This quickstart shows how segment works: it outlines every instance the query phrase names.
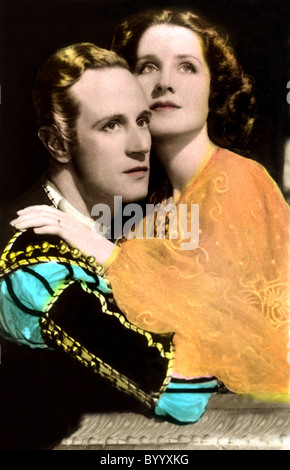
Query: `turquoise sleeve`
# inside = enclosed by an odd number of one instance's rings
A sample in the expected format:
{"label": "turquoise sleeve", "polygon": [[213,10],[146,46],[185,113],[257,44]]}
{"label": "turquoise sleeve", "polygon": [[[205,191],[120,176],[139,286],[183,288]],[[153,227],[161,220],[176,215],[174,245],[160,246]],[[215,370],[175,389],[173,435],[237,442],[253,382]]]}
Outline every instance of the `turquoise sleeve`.
{"label": "turquoise sleeve", "polygon": [[155,415],[167,419],[176,421],[179,423],[192,423],[198,421],[204,413],[211,397],[218,389],[218,384],[217,380],[211,380],[204,382],[198,381],[174,381],[174,378],[160,398],[154,410]]}
{"label": "turquoise sleeve", "polygon": [[21,344],[25,344],[35,348],[36,347],[45,348],[46,346],[43,340],[39,324],[39,320],[45,308],[61,285],[69,279],[71,279],[86,283],[105,293],[110,292],[106,284],[102,278],[98,276],[90,274],[79,266],[75,266],[54,262],[42,263],[27,268],[19,269],[10,274],[3,277],[0,281],[0,332],[3,337],[14,341]]}

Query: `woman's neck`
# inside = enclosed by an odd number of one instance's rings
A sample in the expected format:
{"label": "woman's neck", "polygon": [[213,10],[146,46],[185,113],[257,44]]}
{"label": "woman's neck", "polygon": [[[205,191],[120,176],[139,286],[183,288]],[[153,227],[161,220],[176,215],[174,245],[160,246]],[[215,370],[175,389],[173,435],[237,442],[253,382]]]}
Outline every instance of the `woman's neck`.
{"label": "woman's neck", "polygon": [[180,135],[168,136],[160,138],[153,138],[153,147],[166,173],[173,188],[173,194],[176,198],[180,194],[186,183],[200,171],[207,162],[213,152],[217,147],[211,141],[208,136],[206,128],[204,128],[198,135],[194,137],[192,135]]}

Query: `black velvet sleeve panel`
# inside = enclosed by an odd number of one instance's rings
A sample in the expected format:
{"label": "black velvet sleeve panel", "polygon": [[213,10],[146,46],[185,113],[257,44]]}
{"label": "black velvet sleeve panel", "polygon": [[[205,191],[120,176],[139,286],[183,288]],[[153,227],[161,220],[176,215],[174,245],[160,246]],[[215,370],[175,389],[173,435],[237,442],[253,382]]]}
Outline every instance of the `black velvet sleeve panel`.
{"label": "black velvet sleeve panel", "polygon": [[59,291],[57,295],[48,306],[45,315],[41,320],[42,333],[47,344],[54,347],[56,346],[64,350],[72,357],[89,369],[93,374],[97,374],[106,379],[117,389],[133,396],[148,406],[153,407],[169,383],[173,357],[172,339],[170,335],[158,335],[140,329],[128,322],[123,314],[111,301],[109,296],[99,292],[90,290],[85,284],[77,282],[67,282]]}

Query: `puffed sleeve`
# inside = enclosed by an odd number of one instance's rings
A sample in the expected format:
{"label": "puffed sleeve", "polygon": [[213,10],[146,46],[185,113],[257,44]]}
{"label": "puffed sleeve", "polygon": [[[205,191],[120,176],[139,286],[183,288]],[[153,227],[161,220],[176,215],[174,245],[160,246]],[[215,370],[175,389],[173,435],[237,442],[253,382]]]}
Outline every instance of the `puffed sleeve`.
{"label": "puffed sleeve", "polygon": [[150,408],[154,407],[170,381],[174,353],[171,335],[159,335],[137,327],[129,322],[114,302],[110,287],[102,269],[91,257],[87,258],[78,250],[66,244],[56,237],[37,236],[26,232],[16,234],[3,252],[1,258],[0,289],[0,336],[12,342],[32,348],[54,349],[63,351],[72,359],[97,376],[110,383],[112,387],[135,398]]}

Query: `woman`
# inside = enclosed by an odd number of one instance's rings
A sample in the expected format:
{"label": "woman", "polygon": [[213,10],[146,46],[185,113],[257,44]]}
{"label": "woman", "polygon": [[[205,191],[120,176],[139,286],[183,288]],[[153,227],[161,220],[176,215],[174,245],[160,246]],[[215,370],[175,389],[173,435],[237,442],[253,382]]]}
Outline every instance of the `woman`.
{"label": "woman", "polygon": [[[220,148],[242,148],[242,143],[246,144],[254,126],[254,100],[251,81],[241,70],[231,49],[224,37],[202,19],[190,12],[161,11],[138,16],[125,22],[117,28],[112,47],[128,61],[144,91],[152,113],[150,128],[154,150],[168,177],[169,183],[164,193],[156,196],[159,202],[171,196],[179,204],[199,204],[200,220],[199,247],[192,251],[180,251],[178,242],[145,241],[143,245],[137,240],[124,244],[121,255],[110,268],[108,273],[116,299],[129,318],[160,331],[169,328],[175,330],[176,370],[185,375],[215,375],[234,391],[249,394],[266,399],[281,399],[289,397],[289,365],[287,361],[289,322],[288,284],[289,275],[287,251],[288,233],[288,208],[278,189],[264,169],[256,163]],[[154,289],[154,278],[162,271],[162,282],[166,288],[166,304],[163,308],[159,282]],[[135,260],[141,258],[144,277],[142,281],[142,305]],[[124,286],[131,278],[130,293]],[[129,274],[121,267],[128,266]]]}
{"label": "woman", "polygon": [[[160,11],[141,15],[125,22],[117,29],[112,48],[126,58],[144,91],[152,114],[150,128],[154,150],[168,177],[168,182],[154,194],[153,201],[166,203],[173,200],[178,205],[187,204],[189,215],[191,204],[199,204],[199,244],[195,250],[181,250],[181,235],[176,239],[131,240],[122,244],[121,250],[107,262],[109,277],[116,301],[129,320],[138,326],[160,333],[173,331],[176,351],[174,371],[179,378],[216,377],[232,391],[264,400],[289,401],[289,365],[287,361],[289,334],[289,274],[287,249],[289,216],[288,207],[276,185],[261,165],[226,149],[242,149],[250,137],[254,124],[254,100],[251,80],[242,72],[226,39],[213,27],[191,12]],[[31,223],[39,231],[54,231],[78,246],[78,240],[56,227],[43,225],[35,220]],[[17,223],[19,228],[26,228],[32,209],[27,209]]]}

